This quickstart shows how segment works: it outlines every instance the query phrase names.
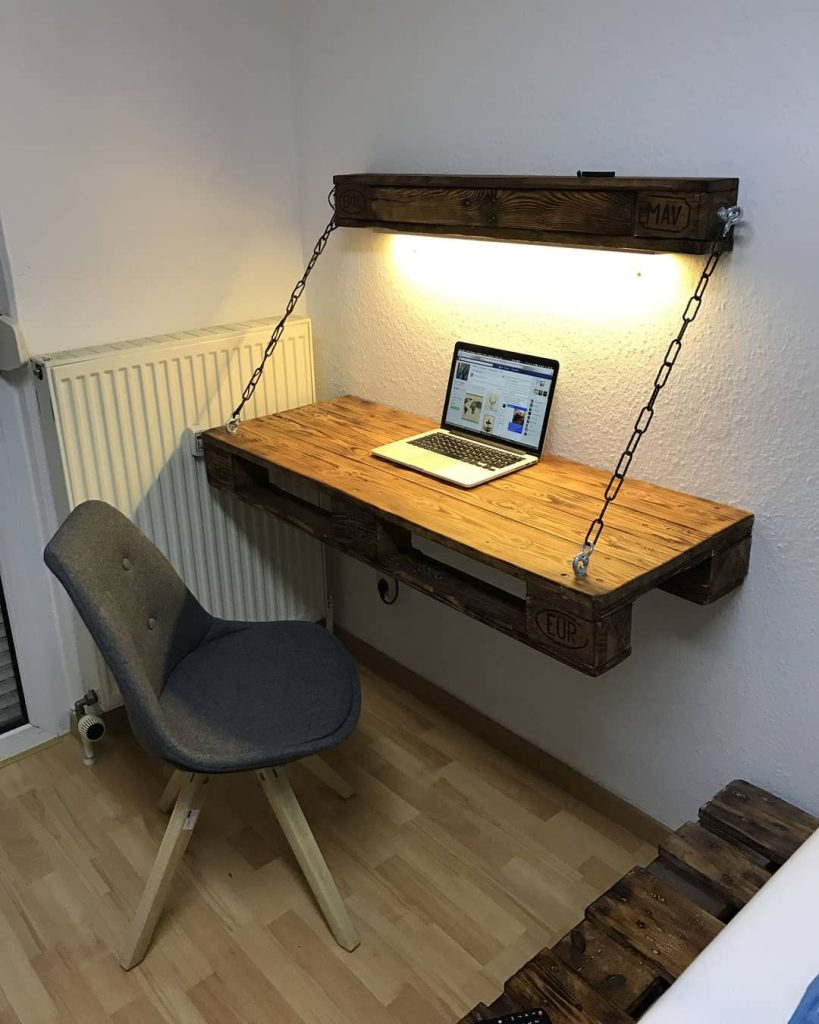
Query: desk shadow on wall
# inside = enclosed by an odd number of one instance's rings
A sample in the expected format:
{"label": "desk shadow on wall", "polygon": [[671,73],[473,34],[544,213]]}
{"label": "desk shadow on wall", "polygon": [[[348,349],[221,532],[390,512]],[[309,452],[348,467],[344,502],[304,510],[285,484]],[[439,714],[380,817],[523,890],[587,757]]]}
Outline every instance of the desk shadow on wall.
{"label": "desk shadow on wall", "polygon": [[320,619],[326,608],[322,545],[302,532],[208,484],[204,459],[192,456],[186,431],[182,436],[133,513],[137,525],[157,544],[204,606],[217,617],[250,620]]}

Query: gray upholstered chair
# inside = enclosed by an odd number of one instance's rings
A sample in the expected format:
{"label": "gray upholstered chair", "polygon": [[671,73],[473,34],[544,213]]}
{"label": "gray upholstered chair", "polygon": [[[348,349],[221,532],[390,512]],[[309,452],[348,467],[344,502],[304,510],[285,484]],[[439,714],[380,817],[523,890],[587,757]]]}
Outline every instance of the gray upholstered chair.
{"label": "gray upholstered chair", "polygon": [[[199,814],[208,775],[254,770],[337,942],[349,951],[359,942],[337,889],[281,766],[335,746],[351,735],[360,714],[360,690],[355,664],[340,642],[319,625],[302,622],[249,623],[218,620],[204,610],[157,548],[121,513],[101,501],[89,501],[75,508],[46,547],[45,562],[67,591],[120,686],[134,734],[145,750],[176,768],[159,805],[173,812],[119,961],[128,970],[144,958],[176,868],[183,855]],[[344,781],[322,762],[321,777],[343,797],[353,794]]]}

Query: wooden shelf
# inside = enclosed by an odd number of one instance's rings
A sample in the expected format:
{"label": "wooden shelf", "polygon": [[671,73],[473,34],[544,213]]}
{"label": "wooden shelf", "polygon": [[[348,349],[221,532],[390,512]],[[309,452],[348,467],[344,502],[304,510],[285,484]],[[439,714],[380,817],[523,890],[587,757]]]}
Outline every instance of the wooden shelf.
{"label": "wooden shelf", "polygon": [[[468,491],[374,458],[372,448],[437,426],[428,420],[354,397],[346,397],[242,423],[234,436],[221,427],[205,433],[205,459],[210,483],[293,524],[325,542],[393,576],[436,599],[592,676],[606,671],[629,655],[632,606],[638,596],[657,587],[698,604],[709,604],[738,586],[748,571],[753,516],[741,510],[629,479],[609,512],[607,526],[586,577],[576,578],[570,566],[590,521],[598,511],[609,472],[547,455],[538,465]],[[418,550],[412,543],[414,534],[516,578],[525,596],[519,597]],[[312,483],[315,502],[293,494]]]}
{"label": "wooden shelf", "polygon": [[335,175],[337,224],[346,227],[378,227],[395,231],[467,236],[610,249],[703,254],[709,250],[711,241],[723,230],[716,210],[737,203],[738,178],[625,178],[371,174]]}

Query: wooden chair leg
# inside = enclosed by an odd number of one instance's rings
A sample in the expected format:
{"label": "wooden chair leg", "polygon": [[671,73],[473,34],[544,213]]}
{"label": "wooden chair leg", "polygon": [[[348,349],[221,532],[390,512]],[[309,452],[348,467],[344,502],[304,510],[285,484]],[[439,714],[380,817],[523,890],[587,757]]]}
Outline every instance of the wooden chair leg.
{"label": "wooden chair leg", "polygon": [[158,853],[131,924],[129,935],[120,958],[120,964],[125,970],[129,970],[141,962],[145,956],[165,901],[171,883],[191,837],[200,811],[203,797],[202,787],[208,776],[182,773],[182,785]]}
{"label": "wooden chair leg", "polygon": [[355,950],[360,942],[334,881],[289,782],[281,768],[269,768],[258,773],[262,787],[311,889],[337,942],[347,951]]}
{"label": "wooden chair leg", "polygon": [[343,799],[349,799],[355,795],[355,789],[321,757],[317,755],[304,759],[301,763],[321,782]]}
{"label": "wooden chair leg", "polygon": [[175,769],[160,797],[158,804],[159,810],[165,813],[169,813],[173,807],[179,794],[185,778],[185,773]]}

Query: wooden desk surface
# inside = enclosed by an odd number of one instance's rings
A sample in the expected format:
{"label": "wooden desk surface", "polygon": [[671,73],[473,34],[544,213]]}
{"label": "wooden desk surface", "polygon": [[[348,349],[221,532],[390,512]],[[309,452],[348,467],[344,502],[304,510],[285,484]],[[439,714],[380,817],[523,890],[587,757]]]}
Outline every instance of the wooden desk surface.
{"label": "wooden desk surface", "polygon": [[[571,564],[591,519],[597,514],[610,473],[547,454],[538,465],[468,491],[372,457],[373,447],[437,426],[427,419],[349,396],[242,423],[234,436],[219,427],[204,435],[210,483],[233,491],[255,504],[264,504],[265,477],[249,472],[248,467],[278,468],[317,484],[327,495],[352,503],[381,522],[420,535],[527,581],[531,597],[537,589],[550,605],[593,619],[658,585],[699,603],[707,603],[737,586],[746,573],[753,516],[744,511],[635,480],[627,480],[607,517],[607,525],[585,578],[575,577]],[[247,471],[241,481],[226,467],[226,458]],[[310,530],[305,519],[283,515]],[[365,559],[383,565],[383,558],[372,556]]]}

